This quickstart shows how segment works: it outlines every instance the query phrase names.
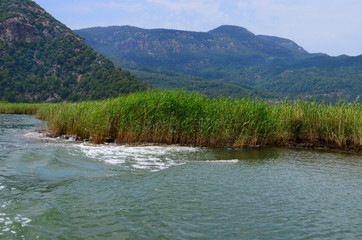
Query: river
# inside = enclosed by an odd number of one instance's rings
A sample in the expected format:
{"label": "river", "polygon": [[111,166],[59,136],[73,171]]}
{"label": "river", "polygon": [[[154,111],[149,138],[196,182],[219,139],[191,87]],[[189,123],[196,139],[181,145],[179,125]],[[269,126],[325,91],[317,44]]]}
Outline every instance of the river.
{"label": "river", "polygon": [[140,146],[118,145],[97,145],[69,140],[47,138],[35,130],[45,128],[45,123],[31,116],[19,115],[0,115],[0,239],[175,239],[269,239],[362,239],[362,156],[330,152],[267,148],[243,150],[198,148],[178,146],[144,145]]}

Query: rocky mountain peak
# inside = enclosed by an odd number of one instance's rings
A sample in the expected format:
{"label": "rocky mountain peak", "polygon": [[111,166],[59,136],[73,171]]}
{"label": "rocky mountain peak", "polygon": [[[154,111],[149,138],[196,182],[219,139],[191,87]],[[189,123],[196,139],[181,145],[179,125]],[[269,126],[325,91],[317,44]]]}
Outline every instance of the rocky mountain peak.
{"label": "rocky mountain peak", "polygon": [[27,41],[25,42],[35,41],[50,35],[54,36],[58,35],[71,34],[71,30],[64,25],[53,18],[42,8],[32,1],[28,0],[0,0],[0,41],[4,41],[10,43],[14,41]]}
{"label": "rocky mountain peak", "polygon": [[239,26],[227,25],[222,25],[210,31],[209,32],[209,33],[218,34],[222,34],[227,35],[237,40],[247,40],[255,38],[255,35],[251,32],[245,28]]}
{"label": "rocky mountain peak", "polygon": [[148,86],[137,79],[127,71],[116,68],[109,60],[85,44],[81,38],[63,24],[59,22],[33,1],[29,0],[0,0],[0,101],[19,102],[41,102],[74,101],[109,98],[136,91],[146,89]]}

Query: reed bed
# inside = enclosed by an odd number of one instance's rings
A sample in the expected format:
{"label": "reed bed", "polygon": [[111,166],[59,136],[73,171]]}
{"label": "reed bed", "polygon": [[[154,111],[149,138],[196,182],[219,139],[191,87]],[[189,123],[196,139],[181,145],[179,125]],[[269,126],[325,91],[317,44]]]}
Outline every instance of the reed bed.
{"label": "reed bed", "polygon": [[37,112],[39,105],[40,104],[35,104],[19,103],[15,104],[6,102],[0,102],[0,113],[7,114],[24,114],[35,115]]}
{"label": "reed bed", "polygon": [[55,136],[64,135],[73,135],[79,138],[97,143],[112,142],[121,143],[157,143],[215,147],[232,147],[237,148],[261,146],[289,146],[324,147],[359,150],[362,145],[362,105],[342,103],[333,105],[314,102],[288,102],[272,105],[260,100],[250,99],[229,99],[225,98],[211,99],[199,94],[181,91],[149,91],[102,101],[71,103],[45,104],[18,104],[0,103],[0,113],[13,113],[36,114],[38,118],[48,121],[48,130]]}

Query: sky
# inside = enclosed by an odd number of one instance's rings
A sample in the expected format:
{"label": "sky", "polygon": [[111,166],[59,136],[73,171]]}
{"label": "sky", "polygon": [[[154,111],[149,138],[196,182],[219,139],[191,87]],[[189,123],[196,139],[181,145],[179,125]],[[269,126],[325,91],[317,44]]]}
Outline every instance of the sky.
{"label": "sky", "polygon": [[325,53],[335,57],[344,54],[354,56],[362,54],[362,0],[76,0],[34,0],[43,8],[57,19],[72,29],[100,26],[129,25],[144,28],[164,28],[205,32],[213,29],[221,25],[236,25],[246,28],[255,34],[259,34],[275,36],[291,39],[311,53]]}

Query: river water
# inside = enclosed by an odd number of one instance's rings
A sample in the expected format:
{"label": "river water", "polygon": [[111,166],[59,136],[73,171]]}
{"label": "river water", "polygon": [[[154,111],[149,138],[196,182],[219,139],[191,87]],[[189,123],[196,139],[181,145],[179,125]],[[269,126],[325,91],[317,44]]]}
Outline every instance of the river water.
{"label": "river water", "polygon": [[98,145],[44,137],[35,130],[46,127],[44,123],[30,116],[18,115],[0,115],[0,239],[188,239],[362,239],[362,156],[336,153],[282,149],[262,149],[254,150],[208,149],[177,146],[132,146]]}

